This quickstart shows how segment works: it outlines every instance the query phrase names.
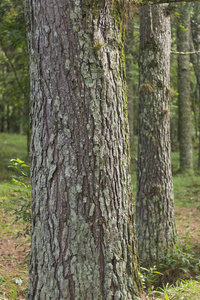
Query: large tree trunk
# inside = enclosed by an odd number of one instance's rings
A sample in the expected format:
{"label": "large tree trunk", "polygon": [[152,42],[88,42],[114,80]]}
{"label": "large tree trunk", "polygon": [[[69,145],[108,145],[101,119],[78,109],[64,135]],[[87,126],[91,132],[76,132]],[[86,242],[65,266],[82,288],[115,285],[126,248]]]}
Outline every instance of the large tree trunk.
{"label": "large tree trunk", "polygon": [[125,93],[124,64],[124,57],[122,36],[121,9],[117,1],[94,2],[90,1],[54,0],[27,0],[29,26],[31,93],[32,148],[32,208],[33,216],[29,290],[28,299],[51,299],[55,300],[94,299],[133,299],[141,290],[141,283],[139,277],[133,218],[133,207],[129,167],[129,149],[127,115],[127,105]]}
{"label": "large tree trunk", "polygon": [[[178,95],[179,107],[179,131],[180,153],[180,169],[182,172],[189,171],[193,171],[193,149],[192,145],[191,124],[191,114],[190,91],[190,55],[178,55],[178,89],[179,97]],[[181,4],[179,10],[179,20],[177,28],[177,50],[180,52],[186,52],[190,51],[190,8],[190,4]]]}
{"label": "large tree trunk", "polygon": [[140,39],[141,43],[140,48],[140,79],[139,112],[139,130],[138,153],[138,180],[136,210],[136,221],[139,255],[143,266],[150,266],[162,262],[168,250],[173,246],[175,239],[175,230],[173,200],[173,190],[171,169],[170,132],[170,122],[169,99],[170,92],[169,88],[170,74],[170,46],[171,42],[170,19],[167,15],[165,9],[166,5],[158,5],[142,8],[140,12]]}

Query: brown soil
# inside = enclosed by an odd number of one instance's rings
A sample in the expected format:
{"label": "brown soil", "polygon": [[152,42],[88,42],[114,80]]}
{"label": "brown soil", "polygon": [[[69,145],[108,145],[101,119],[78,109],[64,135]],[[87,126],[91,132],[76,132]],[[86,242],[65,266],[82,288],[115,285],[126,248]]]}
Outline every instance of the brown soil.
{"label": "brown soil", "polygon": [[178,207],[176,208],[175,209],[176,217],[177,229],[179,237],[184,239],[185,237],[190,241],[193,246],[194,244],[194,250],[198,248],[198,252],[200,248],[200,211],[198,208],[194,207],[190,208],[186,207]]}
{"label": "brown soil", "polygon": [[[20,273],[24,273],[24,271],[19,270],[19,265],[23,265],[25,262],[25,258],[27,250],[25,246],[18,246],[16,242],[17,241],[13,239],[9,236],[7,236],[3,238],[0,237],[0,273],[3,277],[6,274],[15,273],[20,275]],[[24,269],[28,268],[25,264]]]}
{"label": "brown soil", "polygon": [[[27,286],[28,274],[26,260],[27,255],[29,250],[27,245],[22,246],[18,245],[15,239],[8,235],[9,236],[0,237],[0,276],[6,281],[1,284],[0,288],[0,292],[2,293],[3,298],[9,299],[7,292],[9,291],[9,286],[16,285],[17,295],[16,300],[26,300],[25,294],[25,290]],[[22,279],[22,285],[20,286],[16,284],[15,279]]]}

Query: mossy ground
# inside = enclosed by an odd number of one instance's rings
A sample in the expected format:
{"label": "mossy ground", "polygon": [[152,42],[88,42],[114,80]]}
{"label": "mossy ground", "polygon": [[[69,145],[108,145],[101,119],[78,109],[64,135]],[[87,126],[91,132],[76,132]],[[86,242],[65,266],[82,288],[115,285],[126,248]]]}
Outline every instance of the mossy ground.
{"label": "mossy ground", "polygon": [[[160,289],[157,289],[157,293],[148,291],[147,295],[142,299],[167,299],[196,300],[200,299],[200,282],[199,284],[200,275],[198,272],[198,257],[200,259],[200,227],[199,223],[200,209],[200,172],[197,168],[197,151],[194,151],[194,174],[187,176],[178,172],[179,164],[179,156],[178,152],[172,152],[173,176],[175,200],[175,208],[177,228],[182,249],[178,259],[186,259],[191,256],[193,257],[191,261],[195,263],[194,267],[186,268],[180,272],[176,270],[165,270],[168,274],[169,284],[163,281],[164,287],[161,285]],[[18,195],[13,191],[14,187],[10,177],[13,175],[13,170],[8,168],[9,160],[17,157],[28,162],[28,157],[26,143],[26,137],[12,134],[0,134],[0,229],[0,300],[6,299],[10,300],[15,299],[26,299],[27,286],[28,282],[28,269],[25,257],[29,250],[28,244],[23,246],[24,238],[16,239],[17,234],[23,227],[23,223],[13,223],[14,217],[11,212],[5,212],[5,210],[13,200],[17,199]],[[137,155],[136,150],[132,152],[131,166],[134,200],[136,197],[136,172],[137,164],[136,159]],[[186,247],[186,256],[183,252]],[[21,245],[16,248],[17,244]],[[183,281],[180,280],[182,275]]]}

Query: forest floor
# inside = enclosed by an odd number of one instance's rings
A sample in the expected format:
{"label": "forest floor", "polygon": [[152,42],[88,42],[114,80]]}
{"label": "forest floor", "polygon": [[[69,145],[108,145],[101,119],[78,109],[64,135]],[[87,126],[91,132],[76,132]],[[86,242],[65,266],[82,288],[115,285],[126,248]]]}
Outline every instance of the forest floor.
{"label": "forest floor", "polygon": [[[153,269],[144,272],[143,276],[146,287],[146,295],[145,299],[186,300],[200,300],[200,173],[195,167],[197,164],[197,153],[194,151],[194,163],[195,173],[192,175],[184,176],[178,172],[178,152],[172,152],[172,163],[174,167],[174,174],[173,178],[174,186],[176,223],[179,239],[176,249],[174,258],[169,256],[162,270]],[[23,237],[17,238],[17,235],[24,229],[23,221],[15,222],[15,216],[12,211],[7,210],[19,199],[20,195],[15,192],[15,187],[11,180],[13,174],[13,170],[8,168],[9,160],[15,158],[19,158],[23,160],[27,163],[29,159],[27,155],[26,146],[26,136],[0,134],[0,300],[26,300],[28,281],[28,275],[27,256],[29,252],[29,241]],[[132,167],[133,189],[135,196],[136,188],[136,167],[133,159]],[[157,274],[162,273],[163,275]]]}

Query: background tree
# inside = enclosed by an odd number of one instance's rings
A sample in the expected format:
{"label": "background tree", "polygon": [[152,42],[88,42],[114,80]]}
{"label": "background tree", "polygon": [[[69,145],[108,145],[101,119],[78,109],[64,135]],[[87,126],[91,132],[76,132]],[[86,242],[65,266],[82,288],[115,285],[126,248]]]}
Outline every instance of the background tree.
{"label": "background tree", "polygon": [[32,184],[33,210],[29,292],[28,299],[133,299],[141,292],[141,284],[138,272],[138,265],[133,218],[133,203],[129,167],[129,145],[127,115],[127,107],[124,77],[125,73],[123,45],[122,6],[118,1],[95,2],[85,1],[34,1],[27,0],[27,8],[29,23],[30,63],[31,89],[32,149]]}
{"label": "background tree", "polygon": [[125,52],[126,62],[126,76],[127,88],[128,110],[128,114],[130,133],[130,139],[131,147],[133,147],[134,137],[137,136],[137,130],[138,108],[138,78],[139,74],[138,69],[139,47],[139,22],[138,9],[135,8],[127,17],[126,24]]}
{"label": "background tree", "polygon": [[200,48],[200,17],[199,13],[200,9],[200,3],[196,3],[194,4],[193,5],[193,11],[191,23],[191,39],[190,50],[194,53],[192,54],[191,55],[191,61],[193,65],[194,71],[196,78],[196,84],[194,93],[193,110],[195,122],[195,130],[196,134],[198,131],[199,147],[198,145],[199,150],[198,157],[198,166],[200,169],[200,52],[199,54]]}
{"label": "background tree", "polygon": [[174,221],[173,194],[172,176],[171,172],[170,131],[169,127],[170,121],[169,101],[170,91],[169,83],[170,81],[170,49],[171,41],[170,18],[168,14],[166,5],[157,5],[141,8],[140,15],[140,55],[139,68],[140,72],[139,91],[139,126],[138,149],[138,164],[137,187],[136,214],[136,223],[139,255],[143,266],[149,266],[163,261],[166,255],[167,251],[173,247],[176,237],[176,233]]}
{"label": "background tree", "polygon": [[[180,169],[182,172],[187,171],[193,171],[193,148],[192,144],[191,123],[191,112],[190,89],[190,55],[178,55],[178,88],[179,114],[179,131],[180,153]],[[189,52],[190,48],[190,10],[191,4],[186,3],[184,4],[180,4],[179,9],[179,15],[177,29],[177,52]]]}

